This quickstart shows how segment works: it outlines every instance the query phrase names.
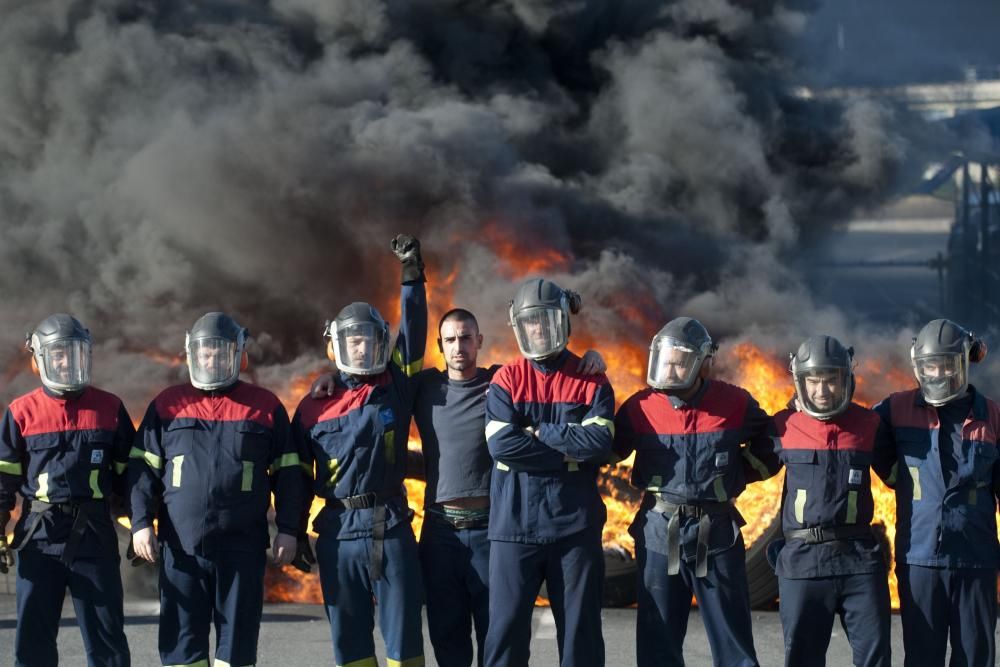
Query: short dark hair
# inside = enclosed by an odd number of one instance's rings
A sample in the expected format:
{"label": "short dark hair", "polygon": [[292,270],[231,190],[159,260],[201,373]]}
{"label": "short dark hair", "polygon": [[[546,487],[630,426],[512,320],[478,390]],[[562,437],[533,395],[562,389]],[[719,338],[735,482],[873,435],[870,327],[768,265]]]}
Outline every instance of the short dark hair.
{"label": "short dark hair", "polygon": [[477,319],[472,312],[462,308],[453,308],[445,313],[440,319],[438,329],[438,336],[440,337],[441,328],[446,321],[454,321],[471,322],[475,327],[477,332],[479,332],[479,327]]}

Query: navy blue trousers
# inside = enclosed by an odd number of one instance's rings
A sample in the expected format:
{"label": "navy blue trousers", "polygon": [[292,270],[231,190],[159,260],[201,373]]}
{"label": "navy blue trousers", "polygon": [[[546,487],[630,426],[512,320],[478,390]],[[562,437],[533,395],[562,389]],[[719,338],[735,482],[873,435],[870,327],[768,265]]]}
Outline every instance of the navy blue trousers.
{"label": "navy blue trousers", "polygon": [[209,658],[209,634],[213,620],[216,633],[216,659],[237,667],[256,663],[257,648],[263,601],[263,579],[266,556],[264,550],[253,552],[218,552],[207,558],[163,547],[160,571],[160,602],[159,651],[163,665],[190,665],[200,662],[206,664]]}
{"label": "navy blue trousers", "polygon": [[714,666],[747,667],[758,665],[753,642],[744,546],[741,536],[733,547],[708,557],[707,577],[695,578],[695,563],[682,560],[679,575],[668,575],[667,556],[637,544],[638,596],[636,637],[637,643],[637,664],[641,667],[684,667],[683,644],[690,614],[692,595],[696,598],[712,652]]}
{"label": "navy blue trousers", "polygon": [[471,667],[473,660],[472,629],[474,624],[477,644],[478,666],[483,667],[484,647],[489,618],[489,571],[490,543],[487,537],[487,528],[456,529],[444,519],[431,512],[426,512],[419,547],[423,576],[429,633],[439,667]]}
{"label": "navy blue trousers", "polygon": [[935,667],[944,665],[947,645],[950,640],[952,654],[949,664],[953,667],[996,667],[995,633],[997,618],[997,571],[992,569],[946,569],[897,564],[905,660],[906,667]]}
{"label": "navy blue trousers", "polygon": [[785,646],[785,665],[789,667],[822,667],[826,665],[826,657],[835,616],[839,616],[852,648],[853,664],[857,667],[891,667],[890,607],[887,577],[884,570],[876,573],[797,579],[779,577],[780,610]]}
{"label": "navy blue trousers", "polygon": [[423,664],[423,645],[421,612],[422,590],[419,559],[416,542],[410,523],[401,523],[386,531],[383,544],[382,578],[373,581],[370,576],[370,553],[372,542],[371,537],[339,540],[335,536],[321,533],[316,541],[316,552],[326,613],[331,627],[335,664],[340,665],[375,665],[374,624],[375,602],[378,606],[378,621],[390,664]]}
{"label": "navy blue trousers", "polygon": [[490,667],[523,667],[529,664],[532,612],[536,598],[544,580],[556,625],[560,664],[564,667],[604,666],[605,651],[601,625],[601,608],[603,595],[604,561],[600,530],[588,529],[550,544],[531,544],[497,541],[491,542],[489,608],[490,624],[486,639],[484,664]]}
{"label": "navy blue trousers", "polygon": [[130,665],[130,654],[124,631],[123,594],[118,557],[92,558],[77,557],[70,566],[63,565],[59,556],[43,554],[29,545],[18,554],[16,585],[17,626],[15,640],[15,658],[17,667],[54,667],[58,665],[57,638],[59,623],[67,588],[70,593],[90,666],[124,667]]}

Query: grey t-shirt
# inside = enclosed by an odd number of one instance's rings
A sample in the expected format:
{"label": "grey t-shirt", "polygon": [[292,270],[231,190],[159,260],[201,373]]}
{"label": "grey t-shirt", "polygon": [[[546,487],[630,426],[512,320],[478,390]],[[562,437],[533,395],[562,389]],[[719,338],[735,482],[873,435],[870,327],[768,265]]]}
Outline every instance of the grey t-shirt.
{"label": "grey t-shirt", "polygon": [[489,496],[491,474],[493,462],[488,451],[485,435],[485,412],[486,392],[498,365],[488,369],[478,368],[475,377],[466,381],[450,379],[446,373],[434,368],[421,371],[413,415],[422,441],[426,478],[425,507],[458,498]]}

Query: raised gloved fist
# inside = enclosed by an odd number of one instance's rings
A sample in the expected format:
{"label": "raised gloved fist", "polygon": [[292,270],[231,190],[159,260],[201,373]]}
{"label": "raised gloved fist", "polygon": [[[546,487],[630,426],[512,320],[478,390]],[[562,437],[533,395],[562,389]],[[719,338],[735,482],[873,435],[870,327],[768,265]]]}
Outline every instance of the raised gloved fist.
{"label": "raised gloved fist", "polygon": [[420,259],[420,244],[419,240],[411,236],[403,234],[400,234],[391,240],[391,249],[401,262],[405,262]]}
{"label": "raised gloved fist", "polygon": [[402,282],[404,283],[423,279],[423,272],[424,266],[420,252],[420,241],[414,237],[400,233],[391,242],[391,249],[402,264]]}
{"label": "raised gloved fist", "polygon": [[313,570],[311,566],[317,562],[307,535],[302,535],[298,537],[296,556],[291,562],[291,565],[302,572],[309,573]]}

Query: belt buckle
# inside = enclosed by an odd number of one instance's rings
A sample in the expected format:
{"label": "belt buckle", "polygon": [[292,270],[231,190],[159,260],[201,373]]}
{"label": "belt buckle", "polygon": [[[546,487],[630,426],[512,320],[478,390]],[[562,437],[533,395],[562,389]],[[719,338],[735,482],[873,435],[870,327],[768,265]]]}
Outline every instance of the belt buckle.
{"label": "belt buckle", "polygon": [[816,526],[809,529],[810,540],[815,543],[819,543],[823,541],[823,531],[821,527]]}

